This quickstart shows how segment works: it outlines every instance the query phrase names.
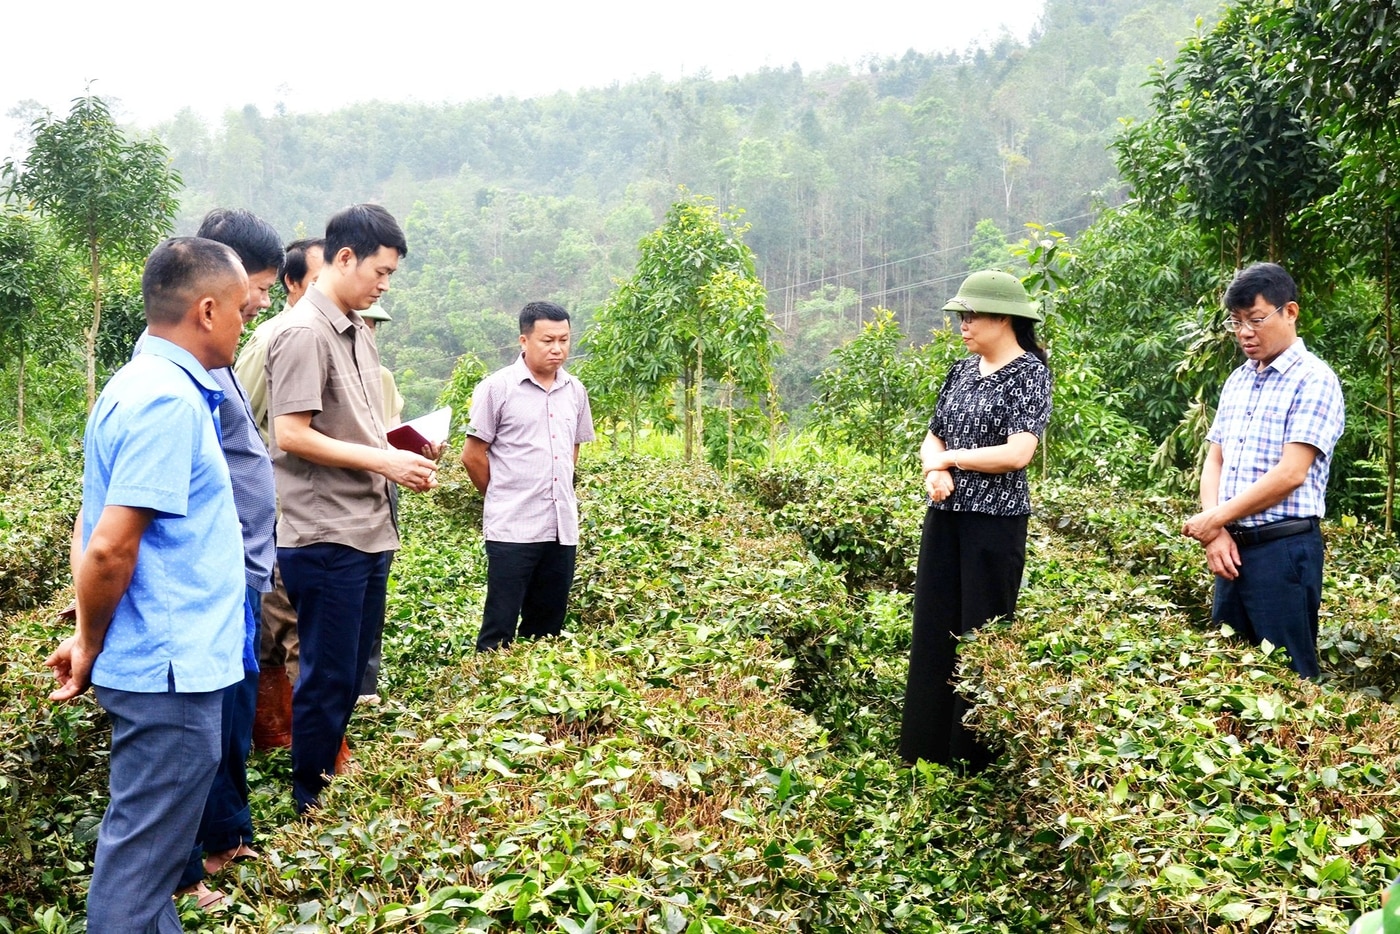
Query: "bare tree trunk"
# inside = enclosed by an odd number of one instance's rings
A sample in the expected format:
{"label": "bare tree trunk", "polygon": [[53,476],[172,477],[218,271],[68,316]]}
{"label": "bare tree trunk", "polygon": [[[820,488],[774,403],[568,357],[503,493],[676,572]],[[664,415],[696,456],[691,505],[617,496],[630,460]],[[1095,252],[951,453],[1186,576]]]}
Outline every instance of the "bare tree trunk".
{"label": "bare tree trunk", "polygon": [[100,256],[96,239],[89,238],[90,270],[93,292],[93,315],[90,328],[86,332],[86,396],[87,412],[90,414],[95,404],[96,390],[95,362],[96,358],[96,343],[101,320],[102,304],[100,274]]}
{"label": "bare tree trunk", "polygon": [[693,437],[693,384],[694,374],[690,372],[684,372],[682,379],[683,437],[683,458],[686,463],[691,462],[693,455],[692,441]]}
{"label": "bare tree trunk", "polygon": [[18,344],[17,410],[17,433],[22,438],[25,430],[25,372],[26,364],[25,347],[22,332]]}
{"label": "bare tree trunk", "polygon": [[692,387],[692,402],[694,410],[693,426],[701,458],[704,459],[703,392],[703,381],[704,377],[703,360],[703,333],[701,328],[697,326],[697,343],[696,370],[694,383]]}
{"label": "bare tree trunk", "polygon": [[734,446],[734,431],[733,384],[727,380],[732,379],[732,375],[726,375],[725,405],[727,417],[726,478],[732,480],[732,469]]}
{"label": "bare tree trunk", "polygon": [[1390,535],[1392,528],[1396,479],[1396,427],[1395,404],[1395,350],[1393,334],[1393,305],[1392,296],[1391,241],[1387,233],[1383,246],[1384,292],[1384,317],[1386,356],[1385,376],[1387,437],[1386,446],[1386,483],[1384,531]]}

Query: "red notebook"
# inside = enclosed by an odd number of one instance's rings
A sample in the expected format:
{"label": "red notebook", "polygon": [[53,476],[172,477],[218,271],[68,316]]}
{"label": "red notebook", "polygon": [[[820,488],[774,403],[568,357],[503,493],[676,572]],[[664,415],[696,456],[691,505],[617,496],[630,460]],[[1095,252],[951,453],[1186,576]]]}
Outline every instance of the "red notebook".
{"label": "red notebook", "polygon": [[449,436],[452,408],[444,407],[404,423],[388,432],[387,438],[394,447],[419,453],[428,445],[438,445],[444,443]]}

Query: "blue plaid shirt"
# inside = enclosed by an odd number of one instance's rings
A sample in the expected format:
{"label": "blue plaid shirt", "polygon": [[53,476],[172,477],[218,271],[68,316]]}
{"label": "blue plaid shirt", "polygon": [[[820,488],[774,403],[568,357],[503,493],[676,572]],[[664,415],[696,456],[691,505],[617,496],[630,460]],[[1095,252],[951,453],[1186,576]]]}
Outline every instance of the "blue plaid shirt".
{"label": "blue plaid shirt", "polygon": [[1303,484],[1283,501],[1238,523],[1245,528],[1291,518],[1322,517],[1325,513],[1325,494],[1333,449],[1343,429],[1345,415],[1341,385],[1330,367],[1308,351],[1300,338],[1262,370],[1252,361],[1246,361],[1231,374],[1222,391],[1220,406],[1206,438],[1222,447],[1223,461],[1218,496],[1220,504],[1236,497],[1281,460],[1285,443],[1307,443],[1318,450]]}

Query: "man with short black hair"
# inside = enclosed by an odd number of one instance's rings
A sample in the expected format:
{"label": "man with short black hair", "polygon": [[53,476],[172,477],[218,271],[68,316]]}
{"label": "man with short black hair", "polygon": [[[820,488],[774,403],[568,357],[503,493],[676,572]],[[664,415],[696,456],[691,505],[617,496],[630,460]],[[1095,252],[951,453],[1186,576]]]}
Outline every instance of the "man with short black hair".
{"label": "man with short black hair", "polygon": [[[203,885],[205,873],[217,873],[233,862],[256,858],[246,772],[259,679],[258,657],[262,595],[270,590],[275,549],[275,491],[270,457],[254,423],[247,394],[230,366],[210,371],[225,395],[219,406],[221,443],[229,468],[242,534],[245,594],[244,680],[226,691],[223,706],[223,755],[209,793],[196,844],[180,884],[181,893],[194,894],[204,906],[223,900],[221,895]],[[266,221],[243,209],[213,209],[204,218],[197,235],[226,245],[237,254],[249,280],[249,293],[241,314],[246,325],[270,304],[270,288],[281,272],[284,254],[278,234]]]}
{"label": "man with short black hair", "polygon": [[1264,640],[1287,650],[1293,670],[1310,679],[1319,675],[1316,641],[1322,582],[1323,542],[1320,528],[1332,453],[1345,423],[1341,386],[1331,368],[1308,351],[1297,334],[1298,290],[1293,278],[1277,263],[1256,263],[1238,273],[1225,293],[1226,328],[1233,332],[1247,359],[1227,380],[1208,438],[1210,446],[1200,479],[1201,511],[1186,521],[1182,532],[1204,544],[1208,565],[1215,576],[1213,616],[1257,644]]}
{"label": "man with short black hair", "polygon": [[571,329],[568,311],[552,302],[530,302],[519,315],[521,355],[515,363],[486,377],[473,393],[468,434],[461,459],[474,485],[485,495],[483,521],[488,567],[487,595],[476,649],[484,652],[509,645],[517,635],[532,639],[561,633],[574,574],[578,537],[578,508],[574,488],[574,471],[580,444],[595,440],[590,405],[584,385],[563,368],[570,349]]}
{"label": "man with short black hair", "polygon": [[[253,742],[259,749],[286,748],[292,744],[290,735],[292,687],[298,676],[299,650],[296,615],[289,601],[278,569],[274,563],[272,589],[264,594],[261,612],[261,638],[259,650],[260,675],[253,728]],[[288,297],[279,315],[260,323],[241,349],[234,371],[246,391],[254,421],[265,445],[271,446],[266,366],[268,341],[281,316],[294,307],[316,281],[323,263],[324,241],[320,238],[302,238],[286,245],[281,281]]]}
{"label": "man with short black hair", "polygon": [[[326,225],[324,264],[317,282],[291,311],[279,317],[269,341],[267,364],[273,459],[281,511],[278,527],[278,565],[297,618],[302,660],[292,702],[292,772],[294,805],[299,814],[319,805],[319,794],[334,773],[368,659],[373,635],[383,622],[389,557],[400,545],[390,506],[390,484],[397,483],[419,492],[436,486],[436,463],[426,455],[392,448],[386,440],[378,350],[360,314],[382,296],[408,247],[397,221],[380,206],[360,203],[335,214]],[[435,459],[440,447],[427,451]]]}
{"label": "man with short black hair", "polygon": [[77,629],[46,661],[60,682],[51,699],[72,701],[91,684],[112,725],[109,777],[110,802],[100,827],[87,907],[88,931],[175,932],[182,928],[171,896],[190,853],[220,754],[224,689],[241,681],[245,591],[240,523],[214,413],[224,394],[209,371],[231,365],[243,325],[242,310],[248,298],[248,277],[230,248],[202,238],[177,238],[161,243],[147,260],[141,284],[148,329],[143,351],[109,380],[86,423],[83,505],[73,547]]}

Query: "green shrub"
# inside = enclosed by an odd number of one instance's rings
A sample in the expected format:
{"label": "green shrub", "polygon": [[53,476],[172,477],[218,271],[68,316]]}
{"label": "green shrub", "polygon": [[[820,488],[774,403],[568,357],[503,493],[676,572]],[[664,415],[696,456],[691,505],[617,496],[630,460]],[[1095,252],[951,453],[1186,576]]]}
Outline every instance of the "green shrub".
{"label": "green shrub", "polygon": [[[1166,507],[1107,503],[1096,493],[1048,492],[1066,506],[1053,522],[1032,522],[1027,578],[1017,622],[986,627],[963,650],[963,685],[977,703],[974,724],[1007,754],[977,778],[927,764],[907,769],[894,758],[910,620],[908,591],[882,584],[848,593],[845,566],[814,558],[803,541],[704,465],[588,453],[580,471],[583,540],[567,635],[485,656],[471,654],[485,586],[480,525],[467,496],[403,495],[403,545],[392,567],[381,706],[357,710],[349,735],[358,766],[329,789],[324,808],[306,823],[292,817],[286,752],[256,753],[249,764],[262,861],[241,865],[218,882],[236,904],[218,919],[185,905],[186,930],[454,930],[710,932],[984,932],[1342,930],[1397,864],[1397,726],[1395,709],[1361,693],[1301,682],[1275,658],[1207,629],[1177,607],[1172,567],[1199,560],[1186,546],[1151,547]],[[96,824],[104,802],[106,732],[93,702],[53,709],[41,658],[66,630],[49,608],[5,616],[0,659],[0,850],[23,857],[0,862],[0,932],[78,931]],[[1349,564],[1374,587],[1329,577],[1329,606],[1347,599],[1381,617],[1394,555],[1368,532],[1336,537],[1332,565]],[[762,476],[768,503],[825,496],[818,471]],[[904,520],[916,537],[917,502]]]}
{"label": "green shrub", "polygon": [[[1137,576],[1136,587],[1148,587],[1171,607],[1181,610],[1192,623],[1211,629],[1212,579],[1199,544],[1180,535],[1180,524],[1198,508],[1190,500],[1145,494],[1126,499],[1110,490],[1076,488],[1049,481],[1038,486],[1037,517],[1054,533],[1085,545],[1115,567]],[[1344,517],[1340,523],[1323,523],[1327,552],[1318,646],[1324,677],[1342,688],[1365,691],[1394,701],[1400,694],[1400,627],[1394,622],[1400,614],[1400,545],[1375,527]]]}
{"label": "green shrub", "polygon": [[69,581],[69,546],[74,518],[81,505],[81,451],[58,449],[43,449],[33,442],[26,442],[10,431],[0,433],[0,613],[38,606]]}
{"label": "green shrub", "polygon": [[5,615],[0,649],[0,723],[0,850],[8,857],[0,860],[0,931],[15,919],[26,919],[41,906],[55,906],[70,912],[79,909],[105,799],[106,720],[90,695],[74,705],[55,706],[47,699],[56,682],[41,662],[63,637],[72,633],[71,623],[56,621],[53,607]]}
{"label": "green shrub", "polygon": [[1087,898],[1087,919],[1097,929],[1216,931],[1254,928],[1343,931],[1351,916],[1397,867],[1392,855],[1400,851],[1400,799],[1393,779],[1400,764],[1400,716],[1363,694],[1333,691],[1298,678],[1276,658],[1221,634],[1201,634],[1163,604],[1142,593],[1135,599],[1037,607],[1013,624],[981,630],[965,647],[962,671],[982,728],[1005,744],[1012,772],[1031,779],[1025,802],[1032,842],[1054,846],[1054,860],[1036,871],[1072,880]]}
{"label": "green shrub", "polygon": [[739,487],[772,511],[775,524],[796,531],[814,556],[841,568],[849,593],[855,594],[868,588],[909,589],[913,583],[922,518],[926,504],[917,476],[867,471],[832,472],[820,466],[805,468],[781,466],[750,469],[739,474]]}

